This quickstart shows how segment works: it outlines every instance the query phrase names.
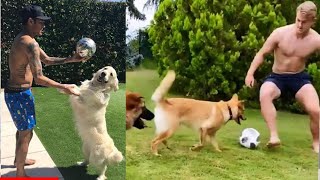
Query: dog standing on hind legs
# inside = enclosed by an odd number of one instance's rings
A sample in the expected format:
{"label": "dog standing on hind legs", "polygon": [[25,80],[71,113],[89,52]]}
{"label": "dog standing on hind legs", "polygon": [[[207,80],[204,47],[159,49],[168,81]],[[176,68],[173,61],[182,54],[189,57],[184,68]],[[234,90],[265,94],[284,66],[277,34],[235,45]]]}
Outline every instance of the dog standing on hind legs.
{"label": "dog standing on hind legs", "polygon": [[241,120],[245,120],[244,115],[244,101],[239,100],[236,94],[228,101],[211,102],[185,98],[165,98],[166,93],[168,92],[175,79],[175,71],[169,71],[153,94],[151,99],[155,102],[156,106],[154,112],[155,116],[154,120],[156,129],[156,135],[151,144],[151,150],[154,155],[158,155],[158,144],[163,143],[168,149],[167,139],[171,137],[180,125],[183,124],[196,130],[199,132],[200,141],[191,147],[191,150],[201,150],[208,139],[217,152],[222,152],[221,151],[215,137],[217,131],[225,124],[231,120],[236,121],[239,125]]}
{"label": "dog standing on hind legs", "polygon": [[98,180],[102,180],[107,179],[105,173],[107,169],[107,165],[119,163],[123,160],[123,154],[115,147],[113,140],[109,135],[107,131],[105,116],[110,97],[111,92],[119,90],[118,83],[117,74],[114,68],[110,66],[106,66],[96,72],[91,80],[85,80],[79,88],[79,96],[70,96],[70,102],[73,110],[75,126],[82,141],[82,149],[85,160],[76,164],[84,166],[89,164],[94,166],[99,172]]}

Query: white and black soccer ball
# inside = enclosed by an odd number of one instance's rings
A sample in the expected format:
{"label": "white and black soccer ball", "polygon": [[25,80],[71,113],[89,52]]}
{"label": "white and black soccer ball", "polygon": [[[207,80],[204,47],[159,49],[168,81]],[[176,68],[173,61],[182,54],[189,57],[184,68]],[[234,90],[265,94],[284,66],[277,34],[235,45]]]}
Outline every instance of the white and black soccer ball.
{"label": "white and black soccer ball", "polygon": [[251,149],[256,149],[260,142],[259,140],[260,134],[256,129],[252,128],[247,128],[243,130],[241,135],[239,139],[240,144],[245,147]]}
{"label": "white and black soccer ball", "polygon": [[76,48],[76,52],[80,55],[78,56],[89,58],[91,58],[96,51],[96,45],[94,41],[92,39],[88,38],[84,38],[80,39],[77,43]]}

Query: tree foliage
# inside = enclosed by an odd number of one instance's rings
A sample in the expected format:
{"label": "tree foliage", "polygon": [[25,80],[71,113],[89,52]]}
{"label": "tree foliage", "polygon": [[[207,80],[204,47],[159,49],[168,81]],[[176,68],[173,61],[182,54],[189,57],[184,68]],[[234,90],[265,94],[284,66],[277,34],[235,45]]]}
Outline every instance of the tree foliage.
{"label": "tree foliage", "polygon": [[136,19],[143,20],[147,19],[146,18],[145,14],[143,14],[136,8],[134,4],[134,0],[127,0],[127,5],[130,17],[132,17]]}

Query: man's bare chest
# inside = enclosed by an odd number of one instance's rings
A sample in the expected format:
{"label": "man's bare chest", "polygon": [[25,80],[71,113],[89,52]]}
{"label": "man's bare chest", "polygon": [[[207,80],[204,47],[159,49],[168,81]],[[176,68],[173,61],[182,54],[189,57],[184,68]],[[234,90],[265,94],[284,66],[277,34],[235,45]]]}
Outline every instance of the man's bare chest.
{"label": "man's bare chest", "polygon": [[307,39],[299,40],[301,39],[296,39],[288,37],[285,37],[279,42],[278,47],[278,51],[282,54],[288,57],[296,57],[304,59],[311,55],[314,51],[314,49],[312,46],[312,42]]}

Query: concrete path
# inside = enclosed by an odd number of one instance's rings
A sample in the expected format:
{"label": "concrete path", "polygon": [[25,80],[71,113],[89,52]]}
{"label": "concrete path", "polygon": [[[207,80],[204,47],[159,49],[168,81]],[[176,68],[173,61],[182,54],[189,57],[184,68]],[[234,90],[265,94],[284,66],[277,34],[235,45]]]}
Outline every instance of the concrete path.
{"label": "concrete path", "polygon": [[[3,89],[1,89],[0,96],[0,103],[1,115],[0,119],[1,121],[1,177],[11,177],[15,176],[16,170],[13,165],[15,148],[15,138],[16,128],[12,120],[4,100],[4,94]],[[36,160],[36,164],[29,166],[25,167],[27,175],[34,177],[59,177],[60,180],[64,180],[59,170],[57,169],[55,164],[40,141],[35,132],[34,134],[29,147],[29,151],[27,157]]]}

